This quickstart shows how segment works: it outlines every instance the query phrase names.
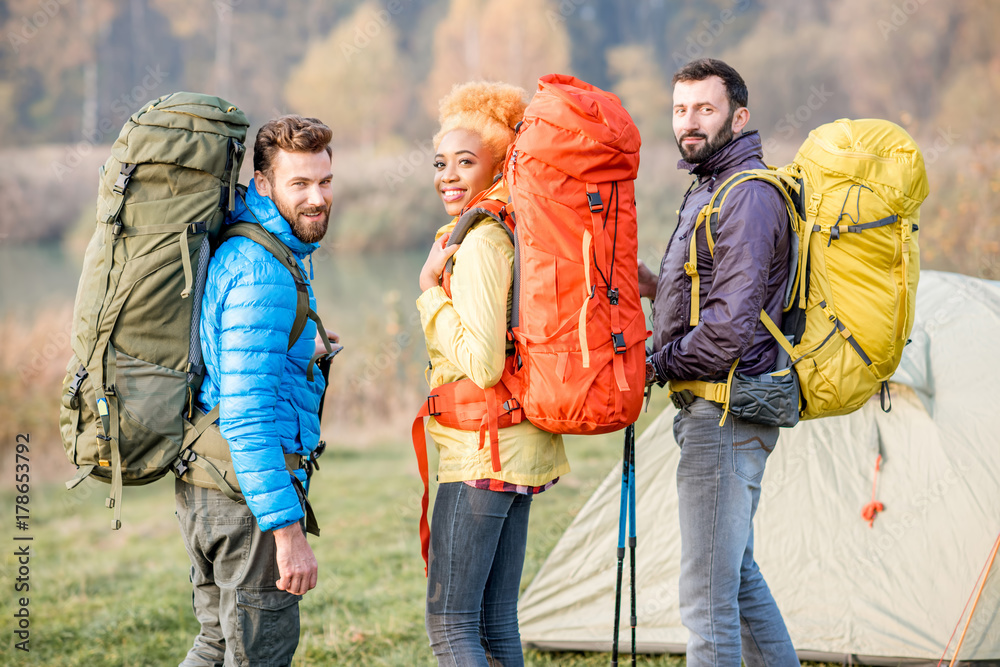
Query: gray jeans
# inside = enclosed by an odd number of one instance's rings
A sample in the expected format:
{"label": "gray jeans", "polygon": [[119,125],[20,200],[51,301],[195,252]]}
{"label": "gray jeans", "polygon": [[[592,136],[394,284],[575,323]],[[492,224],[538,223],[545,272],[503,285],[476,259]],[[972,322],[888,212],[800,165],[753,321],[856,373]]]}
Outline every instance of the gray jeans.
{"label": "gray jeans", "polygon": [[248,506],[231,501],[219,490],[202,488],[177,480],[175,486],[176,511],[181,531],[190,560],[194,614],[202,626],[181,667],[290,666],[299,638],[298,596],[277,589],[275,583],[279,579],[273,534],[261,532]]}

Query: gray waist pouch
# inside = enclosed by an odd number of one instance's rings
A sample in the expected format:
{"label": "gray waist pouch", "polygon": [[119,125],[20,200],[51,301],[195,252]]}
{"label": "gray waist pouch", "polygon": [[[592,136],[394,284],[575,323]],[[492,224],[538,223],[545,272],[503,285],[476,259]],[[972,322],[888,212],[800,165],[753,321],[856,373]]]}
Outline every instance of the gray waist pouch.
{"label": "gray waist pouch", "polygon": [[734,373],[730,390],[729,409],[731,414],[748,422],[770,426],[791,427],[797,424],[799,420],[800,392],[798,377],[793,368],[786,368],[775,372],[756,376],[747,376],[740,373]]}

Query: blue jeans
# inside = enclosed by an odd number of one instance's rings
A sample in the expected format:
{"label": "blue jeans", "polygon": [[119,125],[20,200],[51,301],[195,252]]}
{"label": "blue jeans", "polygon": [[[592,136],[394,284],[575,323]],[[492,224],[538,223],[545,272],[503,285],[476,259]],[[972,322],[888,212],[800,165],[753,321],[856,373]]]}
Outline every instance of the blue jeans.
{"label": "blue jeans", "polygon": [[799,664],[780,612],[753,557],[753,517],[756,512],[766,460],[777,442],[779,428],[754,424],[728,416],[724,426],[719,426],[722,408],[700,398],[678,412],[674,422],[674,436],[681,450],[677,473],[681,540],[681,566],[679,596],[681,620],[690,632],[687,653],[687,667],[715,666],[740,667],[741,655],[747,666],[782,667]]}
{"label": "blue jeans", "polygon": [[426,614],[426,626],[432,649],[440,666],[457,667],[473,666],[519,667],[524,665],[517,618],[517,602],[525,553],[531,496],[478,489],[460,482],[439,484],[432,518]]}

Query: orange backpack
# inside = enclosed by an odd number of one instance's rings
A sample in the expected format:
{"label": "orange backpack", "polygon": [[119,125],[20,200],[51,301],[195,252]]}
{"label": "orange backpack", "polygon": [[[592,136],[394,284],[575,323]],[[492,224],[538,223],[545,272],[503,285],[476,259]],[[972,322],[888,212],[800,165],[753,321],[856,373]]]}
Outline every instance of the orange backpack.
{"label": "orange backpack", "polygon": [[[443,425],[464,430],[479,430],[481,448],[489,434],[494,472],[500,470],[497,429],[526,419],[545,432],[568,434],[601,434],[624,428],[638,419],[644,391],[646,323],[640,300],[637,276],[637,231],[633,184],[638,171],[640,140],[638,130],[617,97],[568,75],[543,76],[508,152],[503,178],[512,195],[507,203],[491,198],[492,189],[482,194],[465,210],[448,242],[460,243],[469,229],[485,215],[499,221],[511,236],[515,251],[512,311],[508,334],[515,348],[497,385],[483,390],[467,378],[434,388],[414,422],[412,436],[425,489],[422,505],[421,534],[425,564],[429,537],[427,522],[428,472],[422,417],[433,416]],[[447,292],[450,275],[447,269],[442,281]]]}

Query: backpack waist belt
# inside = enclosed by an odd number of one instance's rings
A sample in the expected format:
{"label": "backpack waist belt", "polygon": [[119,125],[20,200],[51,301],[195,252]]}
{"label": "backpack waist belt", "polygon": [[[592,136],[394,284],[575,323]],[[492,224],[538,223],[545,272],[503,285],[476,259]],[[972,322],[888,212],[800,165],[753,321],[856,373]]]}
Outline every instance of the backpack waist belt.
{"label": "backpack waist belt", "polygon": [[[671,380],[668,384],[668,386],[672,400],[675,395],[679,396],[688,391],[692,395],[719,404],[720,406],[725,405],[728,399],[728,393],[729,387],[727,383],[716,383],[701,381],[677,381]],[[686,400],[682,398],[679,400]]]}
{"label": "backpack waist belt", "polygon": [[432,391],[416,416],[412,426],[411,436],[424,489],[421,503],[420,536],[426,576],[428,560],[430,532],[427,516],[429,501],[429,475],[427,449],[423,421],[423,417],[433,417],[443,426],[460,430],[479,432],[479,449],[484,448],[487,431],[490,439],[490,456],[494,473],[501,471],[498,429],[517,424],[524,420],[523,410],[508,385],[513,383],[514,356],[508,356],[500,380],[494,386],[483,389],[467,378],[439,386]]}
{"label": "backpack waist belt", "polygon": [[729,401],[732,382],[739,359],[732,363],[726,382],[714,382],[691,380],[668,380],[669,395],[675,406],[680,409],[689,404],[694,397],[699,397],[717,404],[724,408],[723,414],[719,423],[720,427],[724,424],[729,412]]}
{"label": "backpack waist belt", "polygon": [[[245,503],[233,465],[228,441],[223,437],[215,421],[218,417],[218,405],[206,414],[195,408],[195,419],[193,423],[186,422],[184,444],[174,471],[182,481],[203,488],[218,489],[234,502]],[[298,478],[292,473],[293,484],[297,487],[305,507],[307,532],[319,536],[318,522]],[[284,458],[287,469],[291,472],[303,468],[311,472],[309,457],[285,453]]]}

